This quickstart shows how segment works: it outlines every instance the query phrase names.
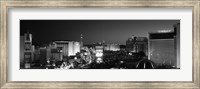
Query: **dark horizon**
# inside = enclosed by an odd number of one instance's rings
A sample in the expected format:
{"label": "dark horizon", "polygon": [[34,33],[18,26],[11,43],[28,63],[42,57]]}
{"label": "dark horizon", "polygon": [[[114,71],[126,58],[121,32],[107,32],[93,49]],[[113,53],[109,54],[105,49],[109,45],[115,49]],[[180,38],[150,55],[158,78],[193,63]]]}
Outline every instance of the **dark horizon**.
{"label": "dark horizon", "polygon": [[57,40],[67,40],[80,41],[80,37],[82,33],[83,35],[83,40],[84,44],[90,44],[98,42],[102,42],[104,40],[106,44],[107,43],[125,44],[127,39],[133,35],[137,36],[138,37],[147,37],[149,31],[150,32],[154,32],[160,30],[164,30],[168,29],[169,30],[174,30],[173,25],[181,22],[179,21],[181,20],[20,20],[20,36],[22,36],[27,32],[31,33],[33,36],[33,44],[35,45],[39,45]]}

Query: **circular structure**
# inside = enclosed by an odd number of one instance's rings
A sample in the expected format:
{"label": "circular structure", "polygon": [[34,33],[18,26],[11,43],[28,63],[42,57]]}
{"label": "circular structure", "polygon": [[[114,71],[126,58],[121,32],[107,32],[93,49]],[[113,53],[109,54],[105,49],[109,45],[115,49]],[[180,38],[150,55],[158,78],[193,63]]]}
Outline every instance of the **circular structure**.
{"label": "circular structure", "polygon": [[139,69],[155,69],[156,68],[155,64],[151,61],[147,59],[144,59],[140,61],[136,64],[136,68]]}

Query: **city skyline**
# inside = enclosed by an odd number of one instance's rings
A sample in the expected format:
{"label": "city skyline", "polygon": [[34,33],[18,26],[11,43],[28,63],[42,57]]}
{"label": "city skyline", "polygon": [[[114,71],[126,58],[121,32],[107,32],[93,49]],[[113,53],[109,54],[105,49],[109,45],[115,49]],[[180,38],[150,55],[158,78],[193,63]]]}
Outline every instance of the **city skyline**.
{"label": "city skyline", "polygon": [[[23,69],[114,69],[176,69],[180,69],[180,60],[179,56],[180,52],[180,20],[21,20],[20,23],[20,63],[20,68]],[[105,44],[94,44],[92,43],[102,42]]]}
{"label": "city skyline", "polygon": [[36,45],[40,45],[46,43],[47,43],[58,40],[63,40],[80,41],[81,34],[83,34],[83,40],[84,44],[91,44],[93,43],[105,41],[107,43],[125,44],[127,39],[133,35],[140,37],[147,37],[148,32],[154,32],[160,30],[173,30],[173,25],[177,23],[180,23],[180,20],[20,20],[20,36],[24,35],[24,33],[29,32],[33,35],[33,44]]}

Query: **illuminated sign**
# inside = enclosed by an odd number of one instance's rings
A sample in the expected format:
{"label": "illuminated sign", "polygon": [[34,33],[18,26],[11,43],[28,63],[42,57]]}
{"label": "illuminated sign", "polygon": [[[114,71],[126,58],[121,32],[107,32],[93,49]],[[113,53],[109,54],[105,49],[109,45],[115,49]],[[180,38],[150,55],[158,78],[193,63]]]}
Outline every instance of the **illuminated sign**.
{"label": "illuminated sign", "polygon": [[158,30],[159,33],[165,33],[172,32],[172,30]]}
{"label": "illuminated sign", "polygon": [[102,58],[97,58],[96,62],[98,63],[102,63],[103,62]]}
{"label": "illuminated sign", "polygon": [[103,55],[103,53],[101,52],[97,52],[96,55],[96,57],[102,57]]}

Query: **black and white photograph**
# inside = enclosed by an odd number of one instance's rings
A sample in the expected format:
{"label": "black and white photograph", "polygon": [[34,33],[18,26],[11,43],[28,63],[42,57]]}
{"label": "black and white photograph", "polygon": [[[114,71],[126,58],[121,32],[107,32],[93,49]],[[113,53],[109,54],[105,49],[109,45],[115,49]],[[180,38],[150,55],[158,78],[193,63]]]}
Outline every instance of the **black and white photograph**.
{"label": "black and white photograph", "polygon": [[20,69],[181,69],[180,66],[180,20],[125,20],[121,19],[111,20],[50,20],[25,20],[21,19],[20,22],[20,60]]}

